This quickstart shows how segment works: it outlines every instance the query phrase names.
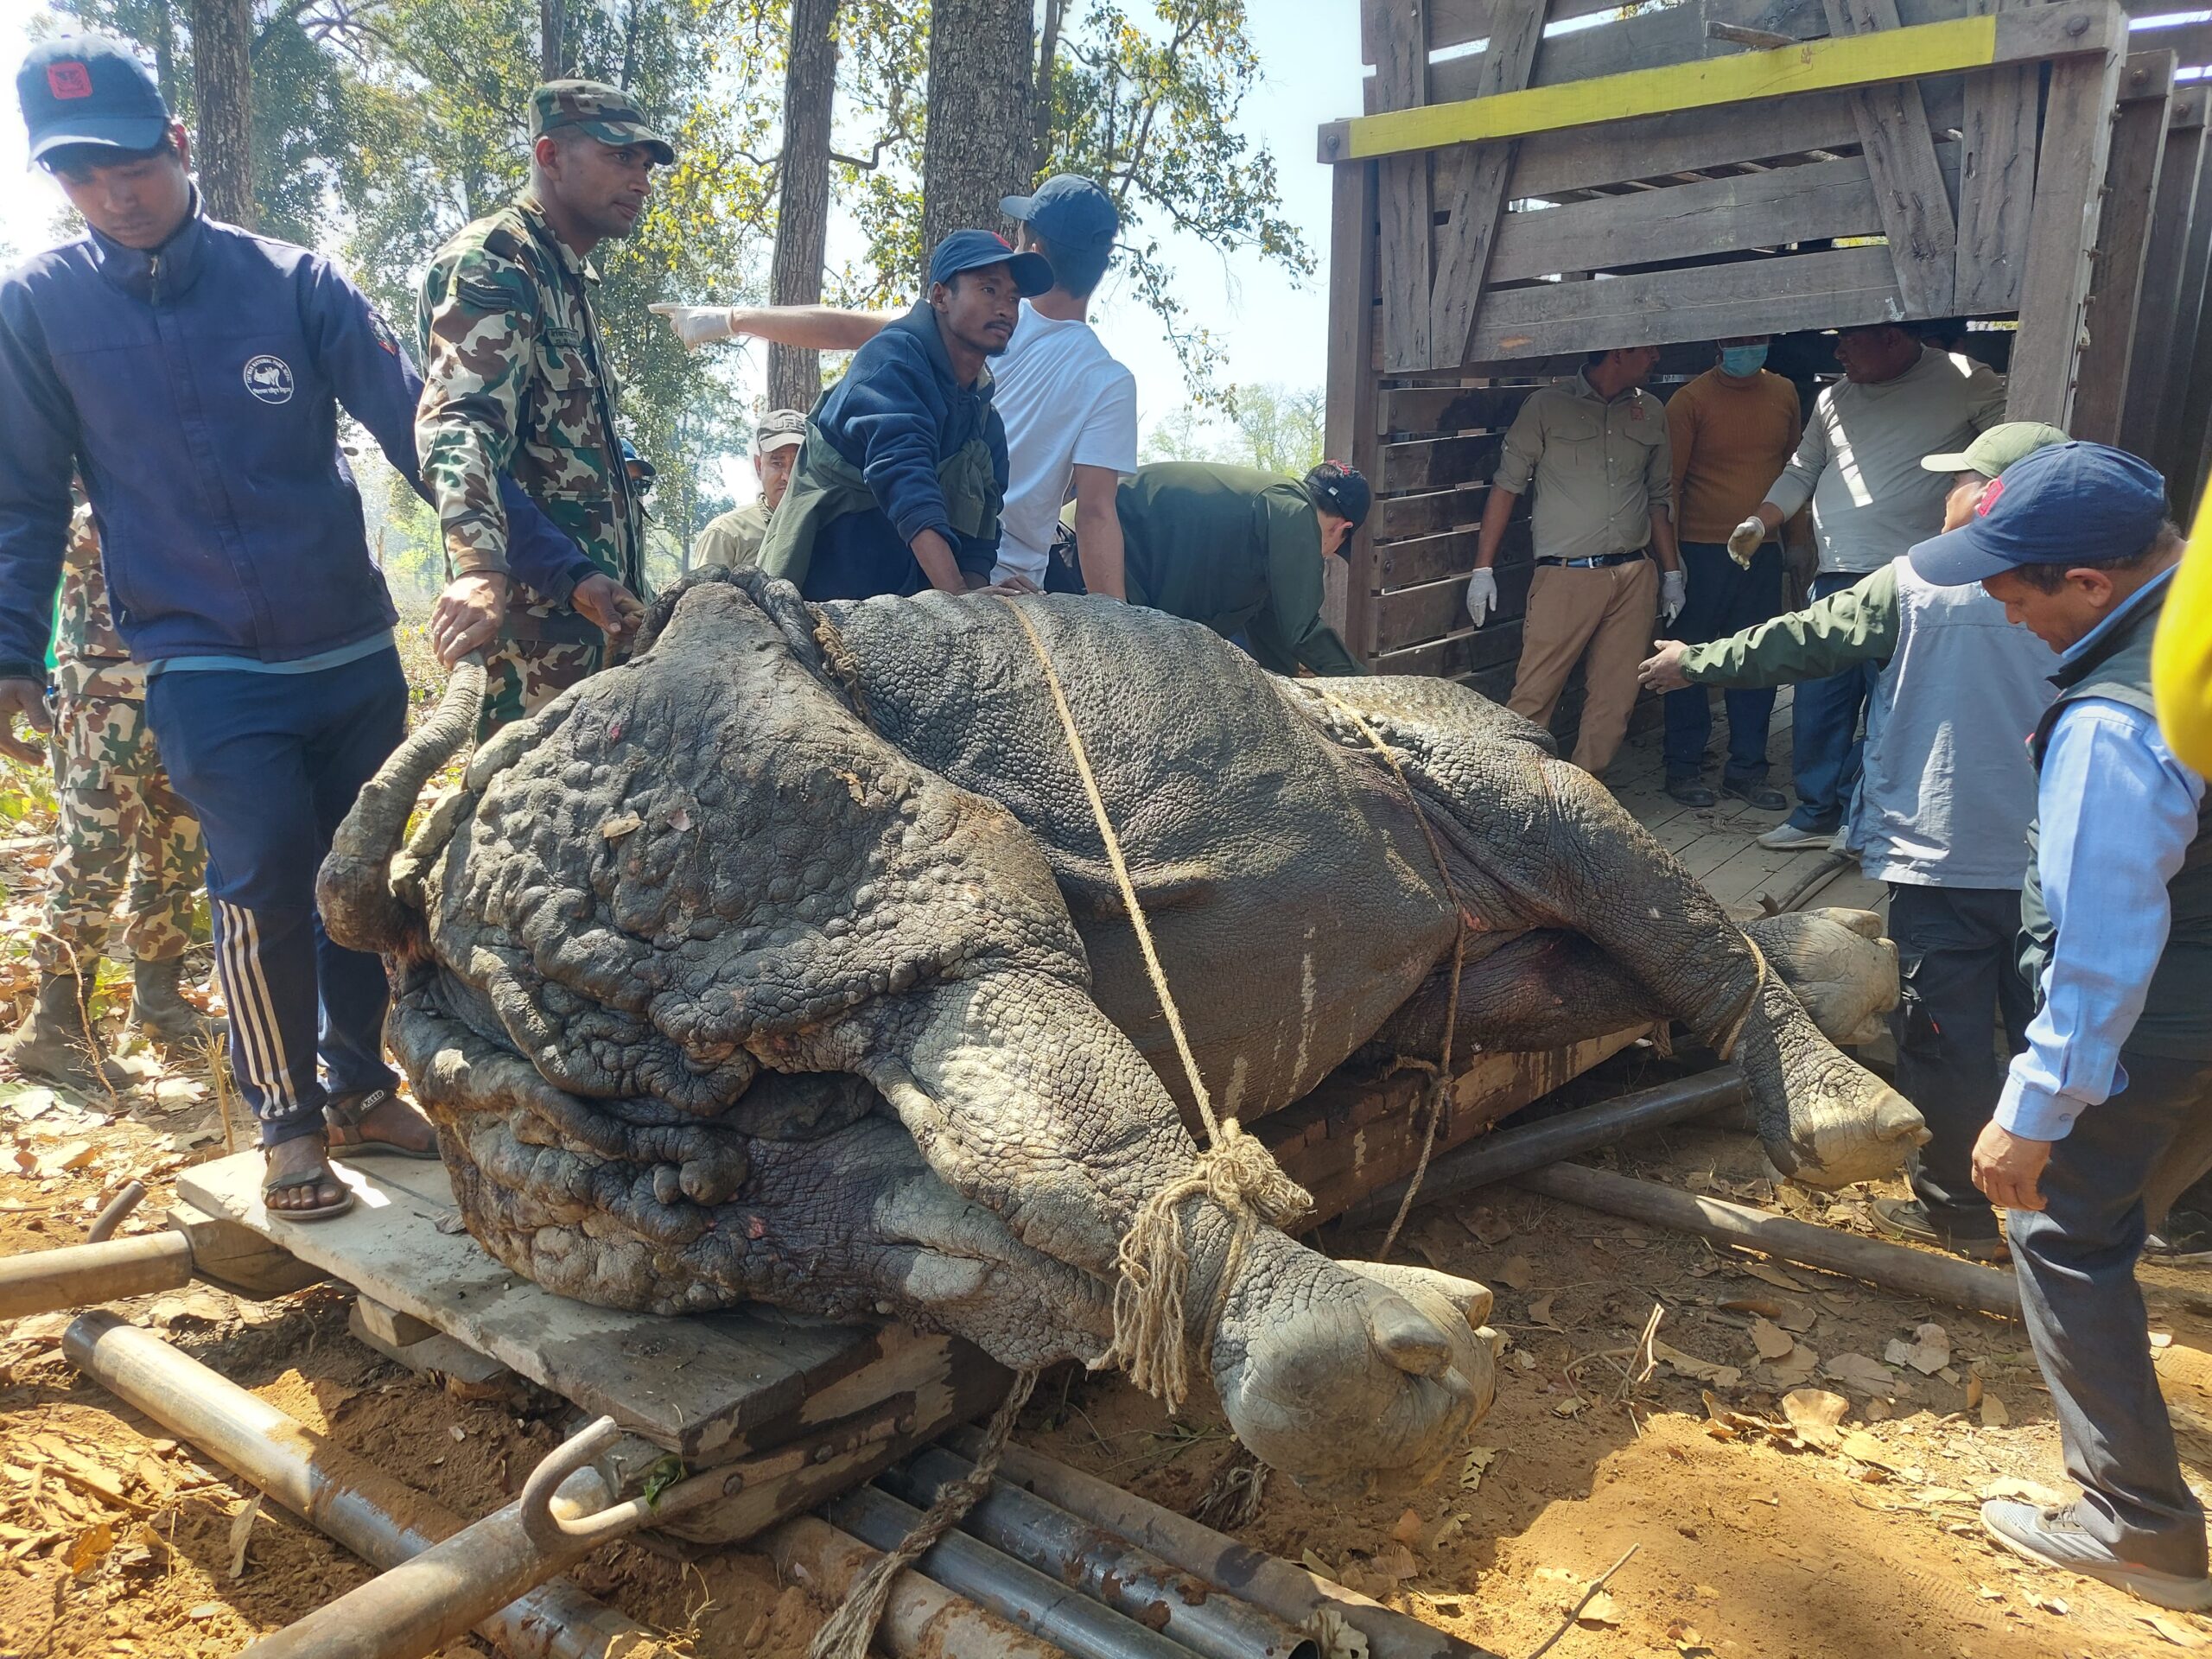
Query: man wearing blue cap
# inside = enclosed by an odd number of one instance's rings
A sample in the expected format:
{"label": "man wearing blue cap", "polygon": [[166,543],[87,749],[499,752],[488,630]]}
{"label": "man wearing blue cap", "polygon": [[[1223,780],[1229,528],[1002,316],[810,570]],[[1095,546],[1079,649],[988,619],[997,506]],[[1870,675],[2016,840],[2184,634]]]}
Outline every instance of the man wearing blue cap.
{"label": "man wearing blue cap", "polygon": [[2052,1398],[2079,1503],[2047,1508],[1995,1498],[1983,1504],[1985,1525],[2016,1553],[2116,1585],[2163,1607],[2212,1608],[2203,1513],[2183,1479],[2148,1347],[2145,1311],[2133,1274],[2146,1236],[2145,1192],[2163,1158],[2212,1099],[2212,833],[2203,779],[2177,761],[2160,734],[2153,709],[2150,661],[2153,636],[2183,543],[2166,516],[2162,478],[2146,461],[2107,446],[2074,442],[2038,450],[1989,483],[1968,523],[1912,549],[1913,570],[1936,585],[1980,584],[2059,655],[2056,698],[2031,735],[2039,818],[2023,903],[2023,965],[2033,982],[2037,1008],[1973,1159],[1974,1179],[2007,1217],[2026,1325]]}
{"label": "man wearing blue cap", "polygon": [[[992,360],[993,399],[1006,431],[1010,467],[994,580],[1021,586],[1046,587],[1062,509],[1072,499],[1082,587],[1092,593],[1125,598],[1122,531],[1116,512],[1116,486],[1137,469],[1138,426],[1135,378],[1110,353],[1087,321],[1089,302],[1108,267],[1121,221],[1112,197],[1096,182],[1070,174],[1050,177],[1030,195],[1004,197],[1001,207],[1019,226],[1014,246],[1049,262],[1053,284],[1046,293],[1025,300],[1005,352]],[[734,308],[658,305],[687,346],[741,335],[810,350],[855,350],[904,314],[809,307]]]}
{"label": "man wearing blue cap", "polygon": [[1019,253],[991,232],[951,232],[932,251],[926,296],[860,349],[844,377],[816,405],[787,490],[760,553],[760,569],[793,582],[810,601],[913,594],[928,586],[955,594],[987,584],[997,556],[1008,467],[1006,441],[985,362],[1005,350],[1017,321],[1020,300],[1051,288],[1051,268],[1036,254]]}
{"label": "man wearing blue cap", "polygon": [[[386,979],[378,957],[339,949],[322,936],[314,904],[314,877],[333,830],[404,731],[408,693],[391,634],[396,613],[364,539],[361,500],[337,442],[340,406],[368,429],[398,471],[416,480],[412,418],[421,384],[368,300],[320,256],[207,219],[189,174],[189,143],[143,64],[118,41],[80,35],[34,48],[16,79],[32,155],[59,182],[91,230],[0,278],[0,753],[34,761],[39,751],[10,732],[16,714],[44,731],[42,658],[71,520],[71,469],[79,469],[99,531],[115,621],[133,658],[147,666],[146,715],[175,787],[201,819],[235,1070],[264,1129],[270,1208],[298,1220],[340,1214],[353,1200],[327,1164],[329,1142],[435,1157],[430,1125],[397,1097],[380,1048]],[[499,486],[525,524],[512,550],[512,569],[535,584],[589,566],[504,478]],[[448,592],[432,617],[432,637],[450,659],[490,636],[470,595]]]}

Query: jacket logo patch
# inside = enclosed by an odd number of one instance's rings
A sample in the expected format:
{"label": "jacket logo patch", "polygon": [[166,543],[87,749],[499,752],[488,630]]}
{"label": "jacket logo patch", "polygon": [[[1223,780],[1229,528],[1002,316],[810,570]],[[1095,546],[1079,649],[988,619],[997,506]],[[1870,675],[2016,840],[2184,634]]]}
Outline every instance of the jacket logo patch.
{"label": "jacket logo patch", "polygon": [[58,100],[77,99],[92,96],[92,89],[88,71],[81,61],[58,61],[47,66],[46,75],[50,94]]}
{"label": "jacket logo patch", "polygon": [[263,353],[250,359],[245,365],[243,375],[245,385],[251,396],[265,404],[281,404],[290,401],[294,392],[294,376],[289,365],[278,357]]}

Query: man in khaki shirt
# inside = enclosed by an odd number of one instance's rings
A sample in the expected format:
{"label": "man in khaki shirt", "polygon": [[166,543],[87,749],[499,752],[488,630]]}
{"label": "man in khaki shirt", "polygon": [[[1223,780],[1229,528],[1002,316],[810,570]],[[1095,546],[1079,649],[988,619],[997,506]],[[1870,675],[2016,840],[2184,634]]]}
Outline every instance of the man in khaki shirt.
{"label": "man in khaki shirt", "polygon": [[761,490],[755,502],[716,517],[695,538],[692,562],[695,569],[720,564],[736,570],[755,566],[772,516],[788,487],[796,459],[805,435],[806,416],[800,410],[785,409],[769,411],[756,426],[753,465]]}
{"label": "man in khaki shirt", "polygon": [[1531,392],[1510,429],[1485,507],[1465,605],[1479,629],[1497,603],[1496,562],[1513,506],[1534,485],[1533,536],[1536,568],[1529,591],[1520,661],[1510,707],[1547,727],[1574,664],[1585,660],[1587,694],[1572,761],[1600,775],[1618,752],[1637,690],[1637,668],[1649,645],[1655,611],[1669,621],[1681,609],[1686,592],[1669,507],[1673,485],[1667,424],[1661,402],[1638,388],[1658,362],[1656,347],[1593,351],[1575,378]]}

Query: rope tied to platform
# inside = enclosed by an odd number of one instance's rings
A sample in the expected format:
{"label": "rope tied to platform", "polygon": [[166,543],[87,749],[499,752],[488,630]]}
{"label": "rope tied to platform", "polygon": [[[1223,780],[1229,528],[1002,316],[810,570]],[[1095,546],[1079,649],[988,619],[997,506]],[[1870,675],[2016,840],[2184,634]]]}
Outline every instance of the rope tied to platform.
{"label": "rope tied to platform", "polygon": [[898,1574],[913,1565],[988,1494],[1018,1414],[1029,1399],[1041,1371],[1033,1367],[1018,1372],[1008,1392],[990,1420],[969,1474],[939,1488],[937,1497],[898,1547],[879,1556],[853,1581],[842,1602],[817,1631],[808,1650],[808,1659],[867,1659],[870,1642],[887,1607]]}
{"label": "rope tied to platform", "polygon": [[1286,1175],[1270,1153],[1233,1118],[1217,1118],[1192,1052],[1071,707],[1043,639],[1024,609],[1002,594],[997,596],[1019,622],[1039,663],[1154,988],[1161,1007],[1208,1140],[1186,1173],[1147,1198],[1116,1248],[1112,1340],[1090,1369],[1122,1365],[1136,1385],[1176,1410],[1189,1390],[1189,1353],[1184,1329],[1190,1262],[1179,1208],[1193,1196],[1210,1199],[1227,1212],[1234,1224],[1230,1245],[1200,1347],[1210,1351],[1216,1325],[1258,1225],[1287,1226],[1311,1210],[1311,1197]]}
{"label": "rope tied to platform", "polygon": [[1457,1007],[1464,969],[1469,918],[1457,892],[1439,838],[1396,755],[1359,712],[1321,684],[1313,688],[1330,707],[1349,719],[1388,766],[1422,831],[1454,918],[1455,928],[1452,969],[1447,989],[1444,1029],[1428,1096],[1428,1114],[1421,1150],[1407,1188],[1375,1259],[1386,1262],[1426,1178],[1452,1076]]}

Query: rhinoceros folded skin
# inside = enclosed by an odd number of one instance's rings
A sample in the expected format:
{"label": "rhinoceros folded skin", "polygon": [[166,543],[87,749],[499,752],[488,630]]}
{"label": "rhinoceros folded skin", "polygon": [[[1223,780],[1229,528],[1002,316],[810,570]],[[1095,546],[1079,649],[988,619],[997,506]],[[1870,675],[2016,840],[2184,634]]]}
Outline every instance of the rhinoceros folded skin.
{"label": "rhinoceros folded skin", "polygon": [[[1100,1356],[1113,1332],[1117,1249],[1147,1201],[1190,1172],[1189,1095],[1029,635],[1007,603],[986,595],[812,606],[759,574],[707,571],[662,599],[639,653],[499,734],[397,852],[416,791],[452,747],[449,734],[403,749],[341,829],[321,889],[331,934],[393,965],[392,1048],[433,1116],[469,1229],[503,1262],[559,1292],[610,1305],[683,1313],[755,1299],[839,1317],[873,1311],[967,1337],[1014,1365]],[[1743,931],[1539,731],[1459,687],[1415,678],[1304,684],[1270,677],[1205,629],[1108,601],[1039,596],[1022,605],[1072,709],[1208,1088],[1224,1116],[1263,1116],[1362,1051],[1433,1055],[1460,922],[1469,930],[1458,1014],[1463,1048],[1552,1043],[1666,1014],[1735,1046],[1777,1163],[1808,1179],[1847,1180],[1893,1167],[1919,1127],[1909,1106],[1831,1047]],[[1179,1207],[1189,1268],[1183,1332],[1243,1442],[1315,1491],[1337,1495],[1426,1478],[1491,1401],[1484,1288],[1426,1270],[1332,1261],[1195,1194]],[[1780,966],[1824,955],[1792,935],[1768,953]],[[1371,731],[1398,757],[1403,781],[1371,749]]]}

